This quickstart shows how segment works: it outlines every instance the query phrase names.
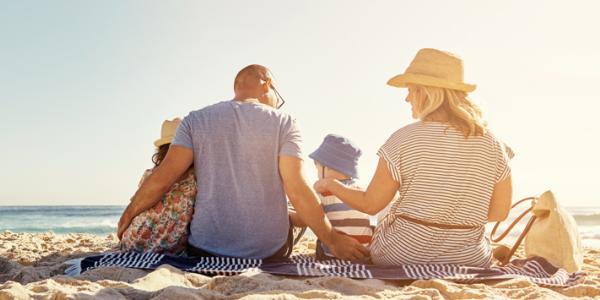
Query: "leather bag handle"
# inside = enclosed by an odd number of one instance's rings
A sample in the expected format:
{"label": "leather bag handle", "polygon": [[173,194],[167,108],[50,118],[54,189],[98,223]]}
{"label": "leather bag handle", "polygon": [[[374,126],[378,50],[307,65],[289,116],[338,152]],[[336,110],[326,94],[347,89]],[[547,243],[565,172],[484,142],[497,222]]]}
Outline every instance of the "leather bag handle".
{"label": "leather bag handle", "polygon": [[[515,219],[505,231],[497,238],[493,238],[499,226],[502,222],[500,221],[496,223],[490,235],[490,240],[494,242],[498,242],[504,239],[511,231],[521,220],[526,215],[531,212],[533,208],[533,204],[537,198],[535,197],[528,197],[523,199],[512,205],[511,210],[520,204],[527,201],[531,201],[533,202],[530,208],[529,208]],[[518,238],[513,246],[510,250],[507,256],[503,257],[500,261],[503,266],[508,263],[522,242],[532,226],[536,219],[536,215],[532,215],[520,236]]]}

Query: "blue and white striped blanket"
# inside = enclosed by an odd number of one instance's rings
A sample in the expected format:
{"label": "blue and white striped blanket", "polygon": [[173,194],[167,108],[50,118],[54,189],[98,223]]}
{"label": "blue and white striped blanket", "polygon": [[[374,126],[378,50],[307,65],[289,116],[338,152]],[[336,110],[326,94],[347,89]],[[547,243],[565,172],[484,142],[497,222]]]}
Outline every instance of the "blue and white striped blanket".
{"label": "blue and white striped blanket", "polygon": [[260,271],[276,275],[292,276],[319,277],[334,276],[358,279],[408,280],[429,279],[443,279],[461,283],[471,283],[518,278],[527,278],[532,282],[542,286],[564,287],[574,285],[586,275],[581,272],[569,273],[565,270],[553,266],[541,257],[514,260],[508,265],[501,267],[482,268],[451,265],[410,265],[392,266],[370,265],[338,260],[317,261],[313,256],[294,255],[288,259],[275,262],[271,262],[253,259],[221,258],[217,257],[199,258],[180,257],[154,253],[130,253],[110,253],[68,261],[67,275],[75,276],[92,269],[111,266],[145,269],[155,269],[162,265],[167,264],[187,272],[193,272],[208,275],[234,275],[249,271]]}

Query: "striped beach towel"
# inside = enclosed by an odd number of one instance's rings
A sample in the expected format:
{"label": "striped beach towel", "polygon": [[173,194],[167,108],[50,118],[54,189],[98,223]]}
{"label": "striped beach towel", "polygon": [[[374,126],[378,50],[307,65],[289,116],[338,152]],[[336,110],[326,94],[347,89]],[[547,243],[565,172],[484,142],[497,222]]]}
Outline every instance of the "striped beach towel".
{"label": "striped beach towel", "polygon": [[67,261],[66,275],[75,276],[92,269],[113,266],[153,270],[162,265],[167,264],[187,272],[193,272],[208,275],[234,275],[250,271],[260,271],[276,275],[314,277],[342,277],[358,279],[408,280],[431,279],[442,279],[462,283],[476,283],[494,280],[502,280],[518,278],[527,278],[532,282],[541,286],[554,287],[564,287],[576,284],[586,275],[582,272],[570,273],[564,270],[553,266],[540,256],[527,259],[516,259],[506,266],[485,268],[449,265],[409,265],[391,266],[363,264],[334,259],[321,261],[317,261],[314,256],[296,255],[289,258],[277,261],[265,261],[258,259],[247,259],[214,257],[194,258],[173,256],[155,253],[145,253],[130,252],[126,253],[110,253]]}

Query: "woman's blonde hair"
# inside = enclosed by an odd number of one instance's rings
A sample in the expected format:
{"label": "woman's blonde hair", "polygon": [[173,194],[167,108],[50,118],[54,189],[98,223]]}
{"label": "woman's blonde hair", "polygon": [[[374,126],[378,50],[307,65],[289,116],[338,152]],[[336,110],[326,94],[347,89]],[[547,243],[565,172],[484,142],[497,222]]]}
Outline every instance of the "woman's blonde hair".
{"label": "woman's blonde hair", "polygon": [[487,123],[483,120],[481,109],[469,99],[467,93],[462,91],[450,89],[418,85],[413,85],[412,88],[416,88],[417,96],[413,103],[417,119],[425,120],[431,113],[437,113],[444,114],[451,126],[460,131],[467,137],[472,136],[480,136],[485,134]]}

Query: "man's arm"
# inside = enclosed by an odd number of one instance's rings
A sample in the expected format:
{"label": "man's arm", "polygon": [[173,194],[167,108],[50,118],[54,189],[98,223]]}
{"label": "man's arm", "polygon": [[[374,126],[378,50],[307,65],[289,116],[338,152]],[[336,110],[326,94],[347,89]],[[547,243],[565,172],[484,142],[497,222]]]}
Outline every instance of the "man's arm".
{"label": "man's arm", "polygon": [[400,184],[394,180],[388,168],[385,160],[380,158],[376,171],[366,191],[346,186],[336,180],[329,178],[318,181],[315,185],[315,190],[321,193],[330,192],[352,208],[367,214],[374,215],[387,206],[394,197],[399,188]]}
{"label": "man's arm", "polygon": [[186,147],[171,145],[165,158],[149,177],[143,183],[134,196],[132,200],[124,212],[119,222],[117,234],[120,240],[123,233],[131,223],[132,219],[144,211],[154,206],[169,189],[181,176],[189,168],[193,161],[193,151]]}
{"label": "man's arm", "polygon": [[302,172],[302,160],[296,157],[288,156],[280,156],[279,161],[279,167],[284,186],[285,191],[290,201],[296,210],[299,216],[312,230],[323,243],[327,245],[335,256],[342,259],[357,260],[362,259],[368,255],[368,250],[356,240],[335,231],[326,217],[320,205],[316,194],[308,185]]}

